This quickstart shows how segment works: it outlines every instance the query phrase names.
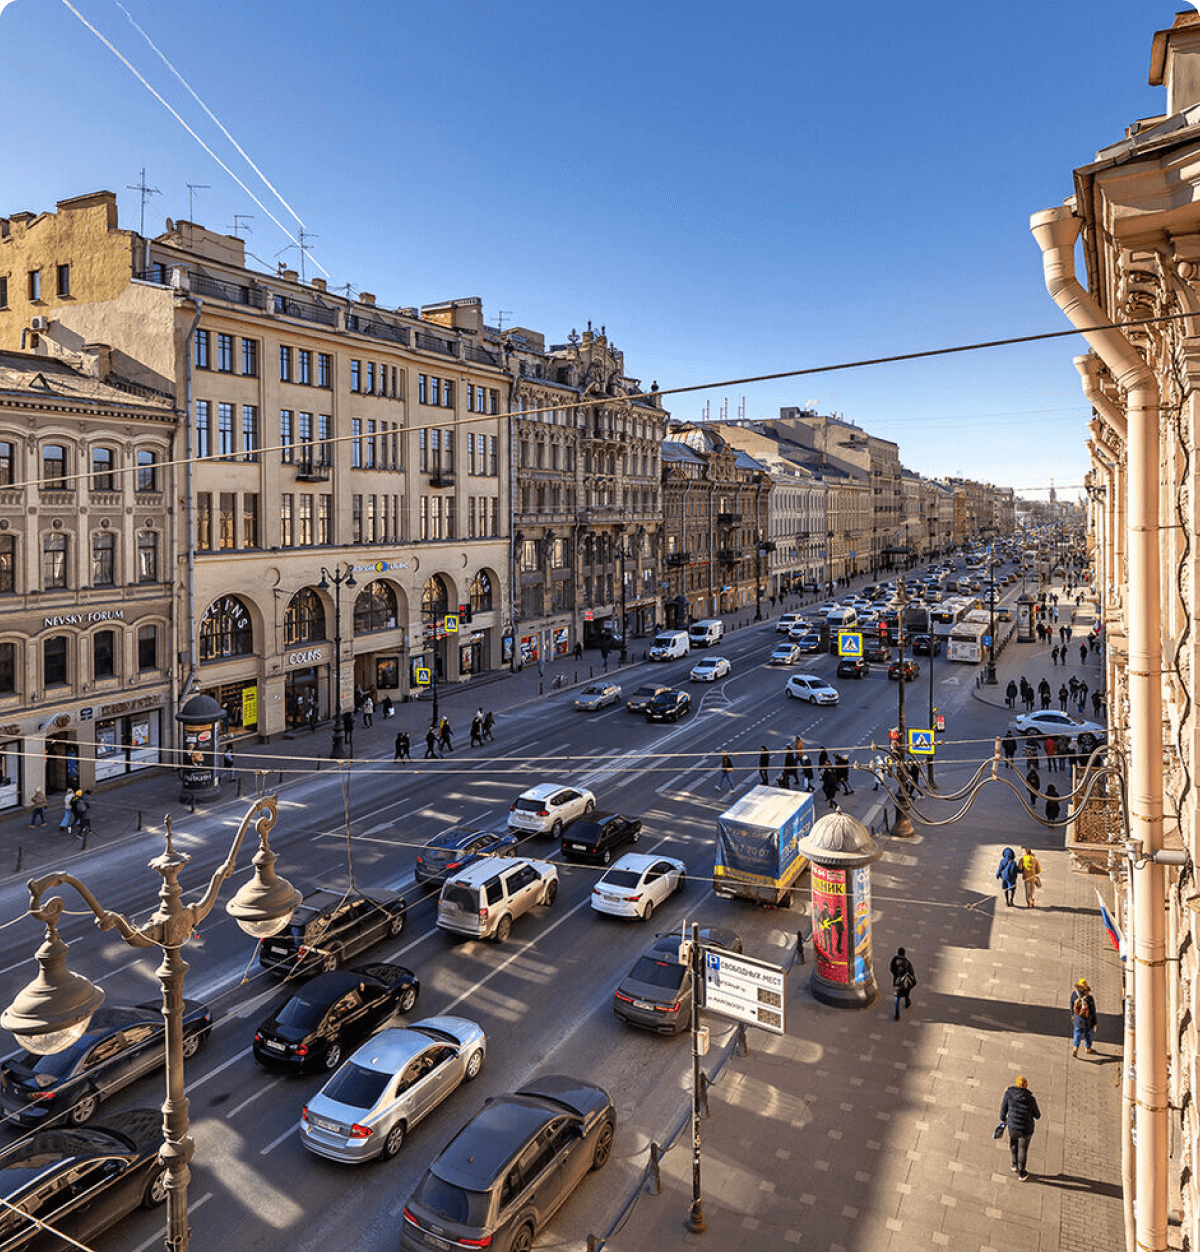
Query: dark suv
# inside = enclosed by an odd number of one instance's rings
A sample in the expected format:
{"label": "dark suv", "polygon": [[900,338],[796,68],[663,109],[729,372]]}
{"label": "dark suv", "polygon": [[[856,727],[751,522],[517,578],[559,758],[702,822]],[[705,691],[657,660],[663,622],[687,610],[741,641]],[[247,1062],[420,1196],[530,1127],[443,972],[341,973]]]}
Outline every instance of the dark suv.
{"label": "dark suv", "polygon": [[575,823],[561,841],[561,853],[569,859],[597,860],[606,865],[610,863],[612,850],[626,843],[634,844],[638,842],[642,824],[640,819],[626,817],[619,814],[596,812],[588,819]]}
{"label": "dark suv", "polygon": [[401,1248],[405,1252],[427,1252],[431,1249],[486,1247],[492,1252],[529,1249],[552,1217],[590,1170],[600,1169],[610,1158],[615,1130],[615,1110],[605,1090],[573,1078],[555,1075],[535,1080],[515,1093],[495,1096],[465,1125],[435,1159],[402,1209]]}
{"label": "dark suv", "polygon": [[396,892],[371,890],[370,895],[353,889],[342,892],[319,889],[306,895],[286,928],[280,934],[259,941],[259,962],[269,972],[284,978],[308,975],[320,970],[330,971],[339,967],[345,958],[371,946],[386,937],[399,935],[404,926],[406,911],[405,901]]}

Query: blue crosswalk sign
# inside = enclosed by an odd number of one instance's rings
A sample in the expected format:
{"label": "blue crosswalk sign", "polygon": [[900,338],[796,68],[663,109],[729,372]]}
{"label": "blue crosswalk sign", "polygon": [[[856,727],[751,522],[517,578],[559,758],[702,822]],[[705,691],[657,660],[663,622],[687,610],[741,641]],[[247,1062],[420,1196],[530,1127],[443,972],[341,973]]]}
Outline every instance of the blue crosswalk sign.
{"label": "blue crosswalk sign", "polygon": [[933,755],[935,751],[934,732],[930,729],[910,729],[908,731],[908,749],[910,753],[924,755]]}
{"label": "blue crosswalk sign", "polygon": [[839,644],[838,653],[839,657],[861,658],[863,653],[862,632],[839,631]]}

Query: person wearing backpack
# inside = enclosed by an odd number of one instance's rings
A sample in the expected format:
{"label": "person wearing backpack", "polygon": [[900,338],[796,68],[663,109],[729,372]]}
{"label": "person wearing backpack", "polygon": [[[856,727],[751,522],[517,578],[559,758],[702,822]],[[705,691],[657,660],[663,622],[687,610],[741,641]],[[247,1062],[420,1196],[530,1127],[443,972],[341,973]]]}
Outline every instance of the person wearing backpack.
{"label": "person wearing backpack", "polygon": [[918,982],[911,962],[907,957],[904,947],[900,947],[890,963],[890,971],[893,980],[894,998],[894,1020],[900,1020],[901,998],[906,1008],[911,1008],[911,992]]}
{"label": "person wearing backpack", "polygon": [[1072,991],[1070,1000],[1072,1031],[1072,1055],[1078,1057],[1080,1042],[1084,1043],[1087,1054],[1094,1054],[1093,1038],[1097,1023],[1097,1011],[1090,987],[1086,979],[1080,978]]}
{"label": "person wearing backpack", "polygon": [[999,1116],[1001,1124],[1006,1126],[1009,1135],[1011,1156],[1011,1171],[1017,1173],[1021,1182],[1029,1180],[1026,1167],[1029,1145],[1035,1129],[1035,1121],[1040,1118],[1040,1110],[1024,1076],[1017,1076],[1014,1085],[1007,1089],[1003,1098]]}

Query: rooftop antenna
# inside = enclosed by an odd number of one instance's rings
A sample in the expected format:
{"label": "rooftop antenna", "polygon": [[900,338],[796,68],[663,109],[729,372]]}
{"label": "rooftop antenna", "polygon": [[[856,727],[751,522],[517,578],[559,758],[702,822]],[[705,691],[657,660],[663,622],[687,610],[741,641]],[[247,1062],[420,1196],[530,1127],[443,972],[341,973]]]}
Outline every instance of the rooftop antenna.
{"label": "rooftop antenna", "polygon": [[252,220],[254,215],[235,214],[233,221],[233,235],[237,238],[241,238],[239,231],[243,229],[248,233],[252,233],[251,228],[242,224]]}
{"label": "rooftop antenna", "polygon": [[504,310],[498,310],[498,330],[503,334],[505,317],[512,317],[512,311]]}
{"label": "rooftop antenna", "polygon": [[710,420],[710,400],[705,400],[703,408],[703,416],[702,420],[706,422]]}
{"label": "rooftop antenna", "polygon": [[305,282],[305,261],[309,247],[309,241],[320,237],[301,229],[298,233],[298,238],[296,243],[288,245],[275,254],[277,258],[289,251],[294,247],[298,247],[300,254],[300,281]]}
{"label": "rooftop antenna", "polygon": [[728,419],[728,400],[726,396],[722,401],[720,412],[720,421],[725,423]]}
{"label": "rooftop antenna", "polygon": [[141,171],[139,184],[127,185],[127,189],[138,190],[141,194],[141,201],[139,234],[145,237],[145,227],[144,223],[146,203],[149,196],[161,194],[158,188],[147,186],[145,177],[146,171],[144,166]]}
{"label": "rooftop antenna", "polygon": [[210,185],[187,183],[189,198],[189,213],[188,217],[189,223],[194,222],[193,210],[194,191],[199,190],[211,189]]}
{"label": "rooftop antenna", "polygon": [[336,292],[343,292],[345,298],[348,302],[352,300],[351,292],[354,285],[347,281],[346,283],[336,286],[332,290]]}

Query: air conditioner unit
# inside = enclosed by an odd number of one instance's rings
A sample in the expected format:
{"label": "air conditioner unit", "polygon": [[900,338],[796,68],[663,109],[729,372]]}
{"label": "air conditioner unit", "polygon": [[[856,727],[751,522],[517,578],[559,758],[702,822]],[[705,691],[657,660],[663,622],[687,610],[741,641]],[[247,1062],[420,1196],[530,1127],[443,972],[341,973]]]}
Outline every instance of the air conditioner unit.
{"label": "air conditioner unit", "polygon": [[31,319],[31,330],[36,332],[41,331],[46,331],[48,328],[48,321],[46,317],[42,316],[36,316]]}

